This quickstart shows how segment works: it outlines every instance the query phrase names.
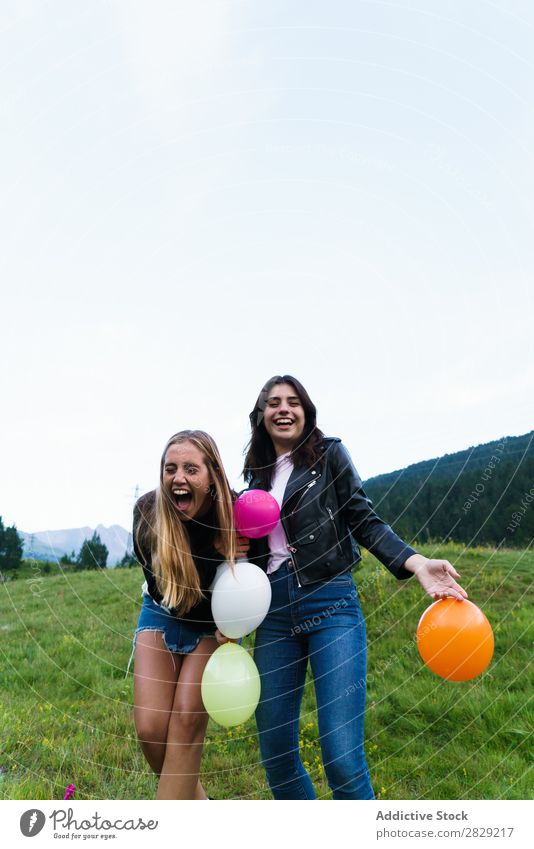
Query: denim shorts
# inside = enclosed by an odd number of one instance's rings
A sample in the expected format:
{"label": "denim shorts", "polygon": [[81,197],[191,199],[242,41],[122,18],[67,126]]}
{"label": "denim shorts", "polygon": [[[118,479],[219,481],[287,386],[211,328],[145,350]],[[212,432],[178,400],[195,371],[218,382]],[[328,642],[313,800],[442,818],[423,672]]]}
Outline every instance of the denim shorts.
{"label": "denim shorts", "polygon": [[185,620],[179,618],[168,612],[166,608],[159,605],[147,594],[143,593],[143,601],[137,626],[133,637],[132,652],[126,674],[128,673],[135,650],[136,639],[139,632],[146,630],[157,631],[162,633],[164,644],[169,651],[180,654],[188,654],[194,651],[203,637],[213,637],[216,627],[214,623],[211,629],[209,624],[196,627]]}

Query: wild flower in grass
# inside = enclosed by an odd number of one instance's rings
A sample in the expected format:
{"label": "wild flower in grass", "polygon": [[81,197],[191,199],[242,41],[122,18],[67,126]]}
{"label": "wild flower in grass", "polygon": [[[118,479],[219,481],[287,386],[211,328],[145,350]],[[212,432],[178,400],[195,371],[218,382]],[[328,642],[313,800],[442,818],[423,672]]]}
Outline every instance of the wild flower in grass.
{"label": "wild flower in grass", "polygon": [[[318,755],[314,757],[313,765],[312,765],[314,769],[316,769],[318,776],[322,776],[324,773],[324,769],[322,764],[321,759]],[[304,762],[307,763],[309,762]]]}

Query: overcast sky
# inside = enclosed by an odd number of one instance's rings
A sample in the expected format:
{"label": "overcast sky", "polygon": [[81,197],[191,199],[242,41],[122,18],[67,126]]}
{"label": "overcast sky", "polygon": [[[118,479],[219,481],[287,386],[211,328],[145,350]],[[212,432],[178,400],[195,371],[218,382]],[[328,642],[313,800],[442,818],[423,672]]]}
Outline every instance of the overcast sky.
{"label": "overcast sky", "polygon": [[321,429],[343,438],[363,478],[506,435],[522,434],[534,427],[533,271],[534,9],[529,0],[455,0],[276,2],[88,2],[3,2],[0,40],[2,297],[2,414],[0,515],[23,531],[117,523],[129,527],[134,487],[144,491],[156,485],[160,452],[171,433],[194,426],[210,431],[218,443],[232,483],[238,484],[249,412],[264,381],[274,373],[293,372],[307,387],[318,408]]}

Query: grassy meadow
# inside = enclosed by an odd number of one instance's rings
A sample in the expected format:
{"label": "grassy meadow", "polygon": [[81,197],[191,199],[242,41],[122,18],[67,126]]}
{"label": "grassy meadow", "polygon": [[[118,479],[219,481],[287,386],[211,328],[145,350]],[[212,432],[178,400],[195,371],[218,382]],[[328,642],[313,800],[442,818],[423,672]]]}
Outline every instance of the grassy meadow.
{"label": "grassy meadow", "polygon": [[[420,616],[430,602],[415,579],[399,583],[369,554],[355,576],[366,620],[369,646],[366,751],[376,795],[383,799],[522,799],[534,797],[532,649],[534,634],[532,618],[534,551],[500,551],[449,544],[438,548],[419,547],[424,554],[448,558],[458,569],[471,600],[483,608],[495,631],[495,656],[487,672],[472,682],[454,683],[441,680],[422,665],[415,643],[415,630]],[[136,740],[132,714],[133,674],[125,675],[140,604],[141,569],[122,569],[62,574],[56,566],[46,575],[38,563],[28,564],[17,580],[0,583],[0,799],[62,799],[65,787],[74,782],[78,799],[150,799],[155,797],[157,779],[148,768]],[[202,781],[214,798],[271,798],[259,759],[254,721],[227,731],[210,723],[204,751]],[[320,798],[331,798],[321,763],[312,680],[308,678],[303,703],[300,747]]]}

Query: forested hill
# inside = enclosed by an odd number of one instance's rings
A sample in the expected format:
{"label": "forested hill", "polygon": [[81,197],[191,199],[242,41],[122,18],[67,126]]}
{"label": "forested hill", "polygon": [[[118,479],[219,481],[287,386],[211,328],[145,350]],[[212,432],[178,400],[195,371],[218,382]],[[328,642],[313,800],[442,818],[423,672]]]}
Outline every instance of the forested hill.
{"label": "forested hill", "polygon": [[534,539],[534,430],[527,434],[516,437],[506,437],[462,451],[411,465],[404,469],[371,478],[364,482],[365,489],[380,516],[393,525],[398,534],[408,540],[450,540],[472,544],[488,544],[526,547]]}

